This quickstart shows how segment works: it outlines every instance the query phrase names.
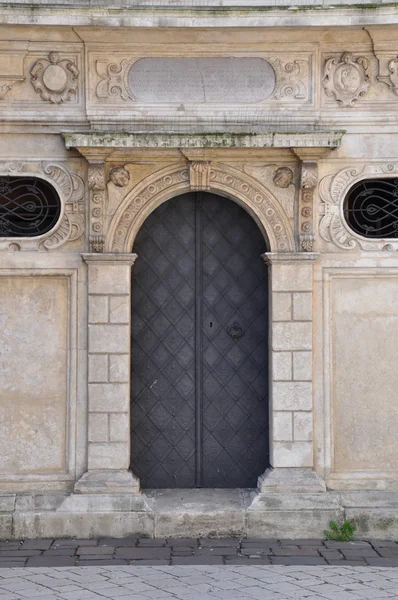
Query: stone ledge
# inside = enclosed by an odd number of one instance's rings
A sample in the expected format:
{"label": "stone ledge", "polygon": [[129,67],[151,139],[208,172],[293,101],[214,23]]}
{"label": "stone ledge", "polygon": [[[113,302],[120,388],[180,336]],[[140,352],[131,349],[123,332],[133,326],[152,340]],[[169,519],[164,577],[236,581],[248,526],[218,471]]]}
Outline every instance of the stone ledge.
{"label": "stone ledge", "polygon": [[83,154],[85,149],[94,148],[157,148],[161,149],[170,148],[174,149],[187,148],[269,148],[311,147],[333,149],[340,146],[344,131],[319,131],[285,132],[269,132],[260,133],[193,133],[189,134],[179,133],[137,133],[115,132],[100,132],[62,133],[67,149],[76,148]]}

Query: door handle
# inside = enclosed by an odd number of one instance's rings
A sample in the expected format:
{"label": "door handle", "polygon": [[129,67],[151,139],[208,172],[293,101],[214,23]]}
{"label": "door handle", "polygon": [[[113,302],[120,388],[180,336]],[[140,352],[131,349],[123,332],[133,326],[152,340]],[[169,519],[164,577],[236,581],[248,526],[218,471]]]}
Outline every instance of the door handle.
{"label": "door handle", "polygon": [[242,327],[236,322],[231,326],[227,330],[229,334],[233,339],[238,339],[244,335],[244,331]]}

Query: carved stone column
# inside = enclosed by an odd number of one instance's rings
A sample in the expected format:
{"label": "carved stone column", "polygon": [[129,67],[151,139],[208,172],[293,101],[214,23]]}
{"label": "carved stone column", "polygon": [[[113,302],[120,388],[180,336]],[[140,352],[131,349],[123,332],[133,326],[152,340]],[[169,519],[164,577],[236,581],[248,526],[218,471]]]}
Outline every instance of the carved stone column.
{"label": "carved stone column", "polygon": [[100,160],[96,161],[90,160],[88,170],[88,183],[90,191],[90,204],[89,219],[90,223],[89,232],[89,241],[90,251],[100,253],[104,252],[105,238],[106,194],[105,166],[105,162]]}
{"label": "carved stone column", "polygon": [[129,471],[130,459],[130,306],[131,267],[136,259],[136,254],[83,254],[88,267],[88,460],[87,471],[75,485],[75,491],[79,493],[139,493],[139,480]]}

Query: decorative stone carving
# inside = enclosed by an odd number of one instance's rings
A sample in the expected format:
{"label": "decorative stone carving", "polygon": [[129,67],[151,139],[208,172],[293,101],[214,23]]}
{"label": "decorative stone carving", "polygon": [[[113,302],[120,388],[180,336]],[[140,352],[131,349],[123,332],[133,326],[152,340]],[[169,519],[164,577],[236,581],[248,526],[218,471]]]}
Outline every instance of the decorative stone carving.
{"label": "decorative stone carving", "polygon": [[105,241],[105,211],[106,205],[105,162],[90,162],[88,172],[88,184],[90,191],[90,224],[89,243],[91,252],[103,252]]}
{"label": "decorative stone carving", "polygon": [[[106,247],[109,252],[130,252],[136,235],[147,216],[162,202],[174,196],[190,190],[189,169],[174,165],[149,176],[128,194],[116,212],[110,224]],[[267,233],[273,251],[291,251],[295,249],[294,238],[291,225],[276,199],[269,193],[244,173],[225,165],[219,166],[214,164],[210,171],[210,189],[227,197],[240,199],[254,215]]]}
{"label": "decorative stone carving", "polygon": [[327,60],[324,68],[324,75],[322,81],[325,92],[328,97],[334,97],[339,104],[344,107],[353,107],[359,98],[363,98],[368,92],[370,85],[370,65],[368,59],[362,56],[356,58],[350,53],[344,53],[339,60],[336,58],[331,58]]}
{"label": "decorative stone carving", "polygon": [[279,167],[276,171],[273,177],[273,181],[276,186],[282,188],[288,188],[291,183],[292,185],[293,179],[293,171],[288,167]]}
{"label": "decorative stone carving", "polygon": [[299,208],[299,241],[301,249],[308,252],[312,252],[315,239],[313,221],[313,197],[318,178],[318,168],[316,162],[304,161],[301,164],[301,178],[300,185]]}
{"label": "decorative stone carving", "polygon": [[190,182],[190,186],[192,191],[203,191],[210,190],[210,161],[195,161],[190,163],[189,170]]}
{"label": "decorative stone carving", "polygon": [[268,58],[269,61],[273,67],[276,75],[276,84],[272,98],[279,100],[283,99],[304,100],[308,99],[309,62],[304,60],[296,60],[285,62],[278,58],[276,59]]}
{"label": "decorative stone carving", "polygon": [[274,164],[261,166],[245,165],[243,168],[245,172],[259,181],[268,189],[275,187],[279,188],[273,192],[277,200],[282,206],[287,216],[292,219],[294,211],[295,186],[294,183],[294,173],[290,167],[279,167]]}
{"label": "decorative stone carving", "polygon": [[[289,60],[266,56],[259,58],[248,60],[262,61],[267,64],[270,72],[268,76],[263,75],[263,86],[271,86],[268,92],[264,91],[263,101],[270,99],[289,101],[305,101],[309,99],[310,59],[304,60]],[[139,62],[140,58],[125,58],[117,62],[110,62],[102,59],[96,60],[96,71],[99,78],[96,87],[96,98],[118,97],[124,100],[130,100],[135,102],[146,101],[140,98],[140,94],[132,89],[131,80],[129,83],[129,74],[133,72],[134,65]],[[209,58],[192,58],[191,61],[209,61]],[[227,61],[232,60],[216,56],[215,60]],[[206,101],[197,93],[198,102]],[[247,94],[247,85],[242,93]],[[141,60],[155,60],[145,58]],[[262,97],[255,101],[261,101]],[[173,60],[171,57],[166,60]],[[175,60],[185,60],[180,58]],[[207,98],[208,93],[204,96]]]}
{"label": "decorative stone carving", "polygon": [[378,76],[377,79],[381,82],[387,85],[393,90],[396,95],[398,95],[398,56],[389,61],[388,66],[389,75]]}
{"label": "decorative stone carving", "polygon": [[123,167],[113,167],[110,172],[110,179],[115,186],[120,187],[125,187],[129,184],[130,180],[130,173]]}
{"label": "decorative stone carving", "polygon": [[319,231],[322,238],[343,250],[351,250],[359,247],[363,250],[373,251],[377,250],[398,251],[398,240],[374,240],[364,239],[349,228],[343,217],[343,205],[347,192],[356,182],[364,179],[390,175],[398,176],[398,164],[371,164],[360,167],[352,167],[344,168],[336,174],[327,176],[322,179],[319,186],[320,196],[322,201],[321,210],[322,215],[319,227]]}
{"label": "decorative stone carving", "polygon": [[30,72],[32,85],[37,93],[39,93],[43,100],[53,103],[61,103],[70,100],[71,96],[77,92],[79,71],[73,61],[66,59],[61,59],[57,52],[51,52],[47,59],[39,59],[33,66]]}
{"label": "decorative stone carving", "polygon": [[135,100],[134,96],[130,92],[127,79],[130,68],[138,59],[123,59],[118,65],[115,61],[110,63],[106,60],[96,60],[96,69],[97,73],[100,78],[96,88],[96,94],[98,98],[107,98],[111,96],[117,97],[118,96],[124,100]]}
{"label": "decorative stone carving", "polygon": [[43,178],[50,182],[56,189],[64,206],[64,215],[54,230],[45,235],[32,238],[19,238],[17,242],[4,238],[0,238],[0,249],[19,250],[49,250],[57,248],[68,242],[74,241],[80,238],[84,231],[84,215],[85,211],[84,202],[84,183],[80,176],[71,172],[63,164],[47,162],[33,163],[13,162],[0,163],[0,175],[26,175]]}

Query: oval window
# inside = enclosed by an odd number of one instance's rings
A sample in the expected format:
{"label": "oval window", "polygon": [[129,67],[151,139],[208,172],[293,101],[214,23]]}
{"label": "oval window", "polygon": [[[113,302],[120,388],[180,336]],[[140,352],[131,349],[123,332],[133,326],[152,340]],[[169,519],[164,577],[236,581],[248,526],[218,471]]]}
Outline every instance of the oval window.
{"label": "oval window", "polygon": [[61,213],[61,201],[54,187],[43,179],[32,177],[6,177],[0,177],[0,237],[33,237],[42,235],[48,232],[56,225]]}
{"label": "oval window", "polygon": [[398,179],[370,179],[361,181],[354,185],[349,191],[345,200],[344,209],[344,214],[346,221],[352,230],[363,237],[372,238],[394,238],[398,237]]}

